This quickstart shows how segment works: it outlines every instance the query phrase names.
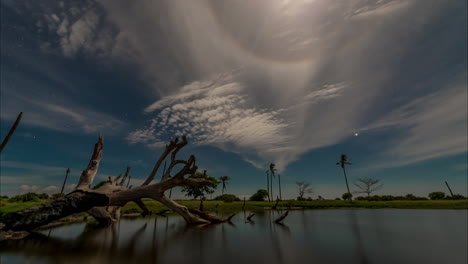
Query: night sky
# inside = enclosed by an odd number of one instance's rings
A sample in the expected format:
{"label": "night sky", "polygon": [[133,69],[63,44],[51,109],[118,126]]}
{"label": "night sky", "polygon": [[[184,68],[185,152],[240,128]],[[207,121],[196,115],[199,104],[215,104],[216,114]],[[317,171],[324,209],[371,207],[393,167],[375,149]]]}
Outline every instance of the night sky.
{"label": "night sky", "polygon": [[[196,1],[135,1],[117,0],[87,1],[25,1],[1,0],[1,139],[5,136],[20,111],[24,112],[22,123],[1,155],[1,194],[9,196],[30,191],[53,193],[59,192],[67,168],[72,169],[66,190],[71,191],[88,162],[99,133],[104,134],[104,150],[101,165],[94,183],[125,172],[126,166],[132,166],[132,185],[139,185],[148,175],[167,142],[177,136],[186,135],[190,144],[179,154],[181,158],[195,153],[199,167],[215,177],[227,175],[232,178],[227,188],[228,192],[240,196],[253,194],[257,189],[266,188],[266,168],[273,161],[281,174],[284,198],[298,197],[295,181],[308,181],[315,191],[311,196],[332,199],[347,191],[341,168],[335,164],[344,152],[352,163],[347,170],[350,183],[362,177],[374,177],[382,180],[385,188],[375,194],[404,195],[408,193],[424,196],[433,191],[447,191],[444,181],[448,181],[455,193],[467,196],[467,1],[451,0],[373,0],[330,1],[326,0]],[[183,198],[177,190],[174,197]]]}

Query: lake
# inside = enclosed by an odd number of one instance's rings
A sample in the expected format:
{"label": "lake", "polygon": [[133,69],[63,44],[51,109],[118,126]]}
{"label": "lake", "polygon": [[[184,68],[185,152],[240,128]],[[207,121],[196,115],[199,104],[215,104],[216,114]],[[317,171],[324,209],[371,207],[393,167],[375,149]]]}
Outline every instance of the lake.
{"label": "lake", "polygon": [[123,219],[113,227],[103,228],[90,223],[82,223],[59,227],[34,234],[23,240],[0,242],[1,263],[179,263],[329,263],[467,263],[468,210],[411,210],[389,209],[329,209],[325,210],[292,210],[284,221],[284,225],[272,223],[282,212],[267,210],[254,216],[252,222],[246,222],[244,211],[234,217],[231,224],[222,224],[197,227],[187,227],[182,217],[177,216]]}

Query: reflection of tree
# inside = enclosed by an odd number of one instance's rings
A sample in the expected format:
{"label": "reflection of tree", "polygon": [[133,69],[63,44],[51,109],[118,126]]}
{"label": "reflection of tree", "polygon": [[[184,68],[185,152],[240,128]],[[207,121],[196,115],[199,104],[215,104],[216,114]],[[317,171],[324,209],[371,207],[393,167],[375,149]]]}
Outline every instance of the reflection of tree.
{"label": "reflection of tree", "polygon": [[349,216],[350,216],[351,226],[352,232],[355,239],[356,249],[360,263],[364,264],[369,263],[369,262],[363,243],[359,226],[358,222],[356,218],[356,214],[355,210],[351,210]]}
{"label": "reflection of tree", "polygon": [[132,233],[130,237],[120,246],[118,242],[119,235],[118,225],[104,227],[91,223],[86,224],[85,228],[78,236],[71,239],[67,239],[54,237],[49,237],[40,233],[32,233],[24,239],[20,240],[6,240],[0,242],[0,253],[15,253],[21,255],[29,255],[47,258],[52,262],[65,263],[71,260],[86,263],[157,263],[158,257],[158,252],[164,252],[165,248],[181,240],[188,227],[185,226],[170,236],[166,238],[162,249],[157,242],[156,232],[157,218],[155,218],[152,243],[145,244],[139,243],[137,248],[136,246],[147,228],[146,223]]}

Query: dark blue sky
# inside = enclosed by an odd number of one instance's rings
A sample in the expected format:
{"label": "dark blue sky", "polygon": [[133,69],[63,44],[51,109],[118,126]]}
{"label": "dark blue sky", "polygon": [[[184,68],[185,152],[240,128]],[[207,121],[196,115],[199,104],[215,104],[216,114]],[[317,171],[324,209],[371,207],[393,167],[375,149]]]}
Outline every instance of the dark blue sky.
{"label": "dark blue sky", "polygon": [[132,166],[132,176],[137,184],[145,179],[162,150],[161,146],[176,135],[187,135],[190,144],[180,155],[196,154],[199,166],[213,176],[229,175],[232,179],[227,190],[237,195],[249,195],[266,185],[265,170],[270,162],[276,163],[282,178],[285,198],[297,197],[295,181],[309,181],[314,189],[313,197],[335,198],[346,191],[341,169],[335,165],[341,153],[347,153],[353,165],[347,169],[351,183],[363,176],[382,179],[385,188],[379,193],[425,195],[433,191],[446,191],[444,181],[448,181],[456,193],[467,195],[467,1],[418,0],[352,1],[257,1],[253,4],[234,1],[62,1],[22,1],[2,0],[1,5],[1,134],[3,138],[19,112],[24,111],[22,123],[1,156],[1,194],[8,195],[30,191],[55,193],[59,190],[66,168],[71,167],[70,190],[86,165],[99,132],[105,136],[104,154],[96,182],[124,172],[126,165]]}

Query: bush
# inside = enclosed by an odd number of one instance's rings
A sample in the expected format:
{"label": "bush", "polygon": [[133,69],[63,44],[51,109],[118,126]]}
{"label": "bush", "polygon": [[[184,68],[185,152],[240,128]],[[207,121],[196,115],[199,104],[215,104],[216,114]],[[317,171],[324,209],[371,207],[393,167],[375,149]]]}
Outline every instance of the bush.
{"label": "bush", "polygon": [[445,198],[445,193],[443,192],[431,192],[433,193],[429,193],[429,195],[428,195],[431,200],[441,200]]}
{"label": "bush", "polygon": [[65,196],[64,194],[60,193],[56,193],[52,195],[51,198],[55,200],[61,198]]}
{"label": "bush", "polygon": [[307,199],[299,196],[297,197],[297,201],[304,201]]}
{"label": "bush", "polygon": [[336,198],[334,199],[336,200],[340,200],[342,199],[338,197]]}
{"label": "bush", "polygon": [[234,195],[230,194],[222,194],[224,195],[220,195],[214,198],[214,200],[222,201],[227,202],[240,201],[240,199]]}
{"label": "bush", "polygon": [[350,193],[345,193],[342,195],[342,199],[345,200],[351,200],[352,198],[352,194]]}
{"label": "bush", "polygon": [[251,201],[264,201],[265,199],[268,195],[268,191],[267,191],[263,189],[260,189],[248,199]]}
{"label": "bush", "polygon": [[33,201],[37,201],[40,199],[38,195],[38,194],[32,192],[21,195],[17,195],[9,199],[10,202],[22,202]]}
{"label": "bush", "polygon": [[467,197],[463,197],[465,196],[459,194],[455,194],[455,195],[449,197],[448,195],[446,198],[446,199],[451,200],[460,200],[467,199]]}
{"label": "bush", "polygon": [[40,194],[38,195],[39,199],[49,199],[49,195],[45,193]]}

